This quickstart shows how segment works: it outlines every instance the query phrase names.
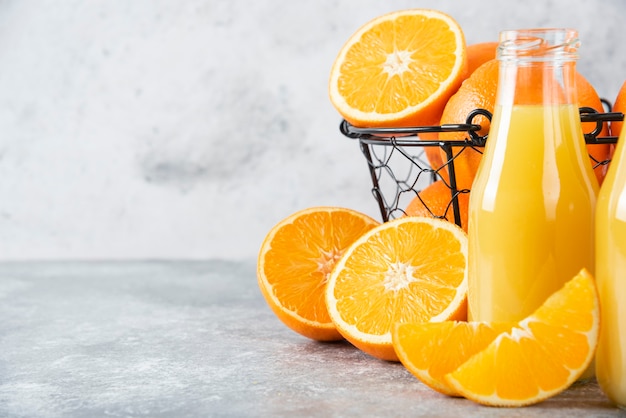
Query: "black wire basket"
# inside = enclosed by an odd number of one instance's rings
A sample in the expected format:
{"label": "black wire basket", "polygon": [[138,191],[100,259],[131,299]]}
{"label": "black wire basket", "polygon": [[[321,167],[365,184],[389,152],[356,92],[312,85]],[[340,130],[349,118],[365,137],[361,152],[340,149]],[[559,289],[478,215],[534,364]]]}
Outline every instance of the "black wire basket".
{"label": "black wire basket", "polygon": [[[401,128],[358,128],[343,120],[340,125],[340,131],[345,136],[359,141],[360,148],[367,161],[372,184],[371,191],[378,204],[383,222],[406,215],[405,208],[417,196],[432,216],[452,220],[463,228],[459,199],[460,194],[470,193],[470,189],[458,187],[455,165],[455,161],[465,152],[472,150],[481,154],[489,135],[482,136],[477,133],[482,129],[479,124],[474,123],[476,117],[481,115],[491,119],[491,113],[483,109],[476,109],[469,113],[465,124],[455,124]],[[609,111],[605,113],[600,113],[591,108],[580,108],[581,122],[596,122],[596,127],[590,132],[585,134],[585,143],[590,144],[614,144],[618,141],[616,136],[601,136],[605,124],[614,121],[624,121],[624,114],[610,111],[610,104],[603,100]],[[419,196],[420,191],[437,180],[442,180],[450,190],[450,199],[443,213],[437,213],[426,204]],[[419,139],[421,133],[463,132],[467,133],[465,140],[435,140]],[[425,152],[426,147],[435,147],[443,150],[446,159],[440,167],[431,167]],[[594,167],[610,164],[610,160],[598,161],[591,157]]]}

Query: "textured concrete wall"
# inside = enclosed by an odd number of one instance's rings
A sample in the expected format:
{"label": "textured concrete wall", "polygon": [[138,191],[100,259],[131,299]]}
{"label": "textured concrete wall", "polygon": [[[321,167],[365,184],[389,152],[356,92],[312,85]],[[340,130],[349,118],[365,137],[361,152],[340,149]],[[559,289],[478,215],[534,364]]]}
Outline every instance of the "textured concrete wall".
{"label": "textured concrete wall", "polygon": [[469,43],[497,39],[498,30],[542,26],[567,26],[579,29],[582,42],[579,70],[594,84],[601,95],[612,100],[626,77],[625,1],[615,0],[592,2],[585,0],[466,1],[280,0],[243,1],[153,0],[34,1],[0,0],[0,260],[22,259],[191,258],[254,258],[263,237],[273,224],[298,209],[315,205],[344,205],[379,217],[365,164],[356,143],[341,136],[337,127],[340,119],[327,98],[328,71],[341,45],[360,25],[385,12],[412,7],[438,8],[451,14],[463,27]]}

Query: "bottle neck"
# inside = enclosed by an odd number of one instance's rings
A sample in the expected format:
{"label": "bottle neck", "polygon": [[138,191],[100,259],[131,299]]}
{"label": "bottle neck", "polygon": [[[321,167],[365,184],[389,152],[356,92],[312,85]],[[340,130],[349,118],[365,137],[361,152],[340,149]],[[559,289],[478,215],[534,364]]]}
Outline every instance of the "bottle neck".
{"label": "bottle neck", "polygon": [[501,60],[499,66],[499,80],[496,99],[496,104],[504,106],[519,105],[542,105],[549,106],[578,103],[575,81],[576,77],[575,60],[531,61]]}
{"label": "bottle neck", "polygon": [[499,61],[499,80],[496,104],[505,105],[544,105],[548,106],[578,103],[575,83],[576,75],[575,63],[578,57],[578,48],[580,44],[577,31],[572,29],[546,28],[548,29],[528,29],[504,31],[500,33],[500,42],[497,52],[497,57]]}

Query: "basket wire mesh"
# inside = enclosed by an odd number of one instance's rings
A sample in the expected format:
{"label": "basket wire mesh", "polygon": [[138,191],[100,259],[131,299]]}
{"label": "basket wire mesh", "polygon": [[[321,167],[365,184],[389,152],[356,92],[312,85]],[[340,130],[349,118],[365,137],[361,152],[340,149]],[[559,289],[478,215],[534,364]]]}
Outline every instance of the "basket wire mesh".
{"label": "basket wire mesh", "polygon": [[[358,128],[343,120],[340,125],[340,131],[345,136],[359,141],[360,148],[367,161],[372,184],[371,192],[378,204],[383,222],[406,215],[405,209],[411,201],[417,197],[432,216],[452,220],[458,225],[462,226],[459,196],[465,193],[470,193],[470,189],[458,188],[454,162],[470,149],[481,154],[489,135],[479,136],[481,126],[473,122],[479,114],[491,119],[491,113],[483,109],[475,109],[467,115],[466,123],[402,128]],[[611,112],[610,103],[603,101],[609,112],[600,113],[591,108],[580,108],[581,122],[596,122],[595,128],[585,135],[585,143],[590,144],[614,144],[618,141],[616,136],[601,136],[604,125],[610,121],[624,121],[624,113]],[[419,195],[420,191],[437,180],[443,181],[450,190],[450,199],[443,213],[435,213]],[[420,139],[418,135],[432,132],[467,132],[466,139],[449,141]],[[446,159],[441,167],[431,167],[425,152],[426,147],[437,147],[445,153]],[[610,164],[610,160],[598,161],[590,156],[594,167]]]}

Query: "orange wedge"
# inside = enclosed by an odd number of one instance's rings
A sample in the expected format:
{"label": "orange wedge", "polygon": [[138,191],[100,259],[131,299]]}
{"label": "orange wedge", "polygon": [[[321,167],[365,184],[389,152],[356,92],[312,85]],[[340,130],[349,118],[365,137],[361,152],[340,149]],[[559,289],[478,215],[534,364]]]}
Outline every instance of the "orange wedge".
{"label": "orange wedge", "polygon": [[598,294],[593,277],[584,269],[568,282],[531,315],[518,323],[511,331],[501,334],[482,351],[472,357],[453,372],[444,377],[448,385],[465,397],[482,404],[493,406],[523,406],[540,402],[563,391],[581,376],[591,363],[597,345],[600,321]]}
{"label": "orange wedge", "polygon": [[439,323],[400,323],[395,325],[392,332],[392,341],[399,359],[406,368],[416,377],[425,384],[438,392],[451,396],[461,396],[459,392],[446,383],[444,376],[455,370],[472,356],[486,348],[498,335],[511,329],[516,323],[492,323],[447,321]]}
{"label": "orange wedge", "polygon": [[340,114],[353,125],[375,127],[431,125],[438,124],[439,117],[448,99],[460,86],[467,67],[467,58],[464,34],[456,21],[440,11],[423,9],[410,9],[390,13],[376,18],[366,24],[350,37],[337,56],[330,73],[329,88],[330,100]]}
{"label": "orange wedge", "polygon": [[393,347],[391,333],[392,325],[398,322],[425,322],[467,318],[467,236],[463,230],[454,224],[437,218],[421,217],[403,217],[377,226],[360,237],[348,248],[331,273],[326,290],[326,301],[329,314],[338,331],[351,343],[365,352],[380,359],[398,361]]}
{"label": "orange wedge", "polygon": [[274,226],[267,235],[262,245],[258,256],[257,271],[258,284],[265,299],[272,310],[288,327],[309,338],[322,341],[342,339],[329,316],[325,304],[325,288],[331,270],[348,246],[363,234],[380,223],[375,220],[358,212],[349,209],[330,207],[314,207],[294,213]]}

